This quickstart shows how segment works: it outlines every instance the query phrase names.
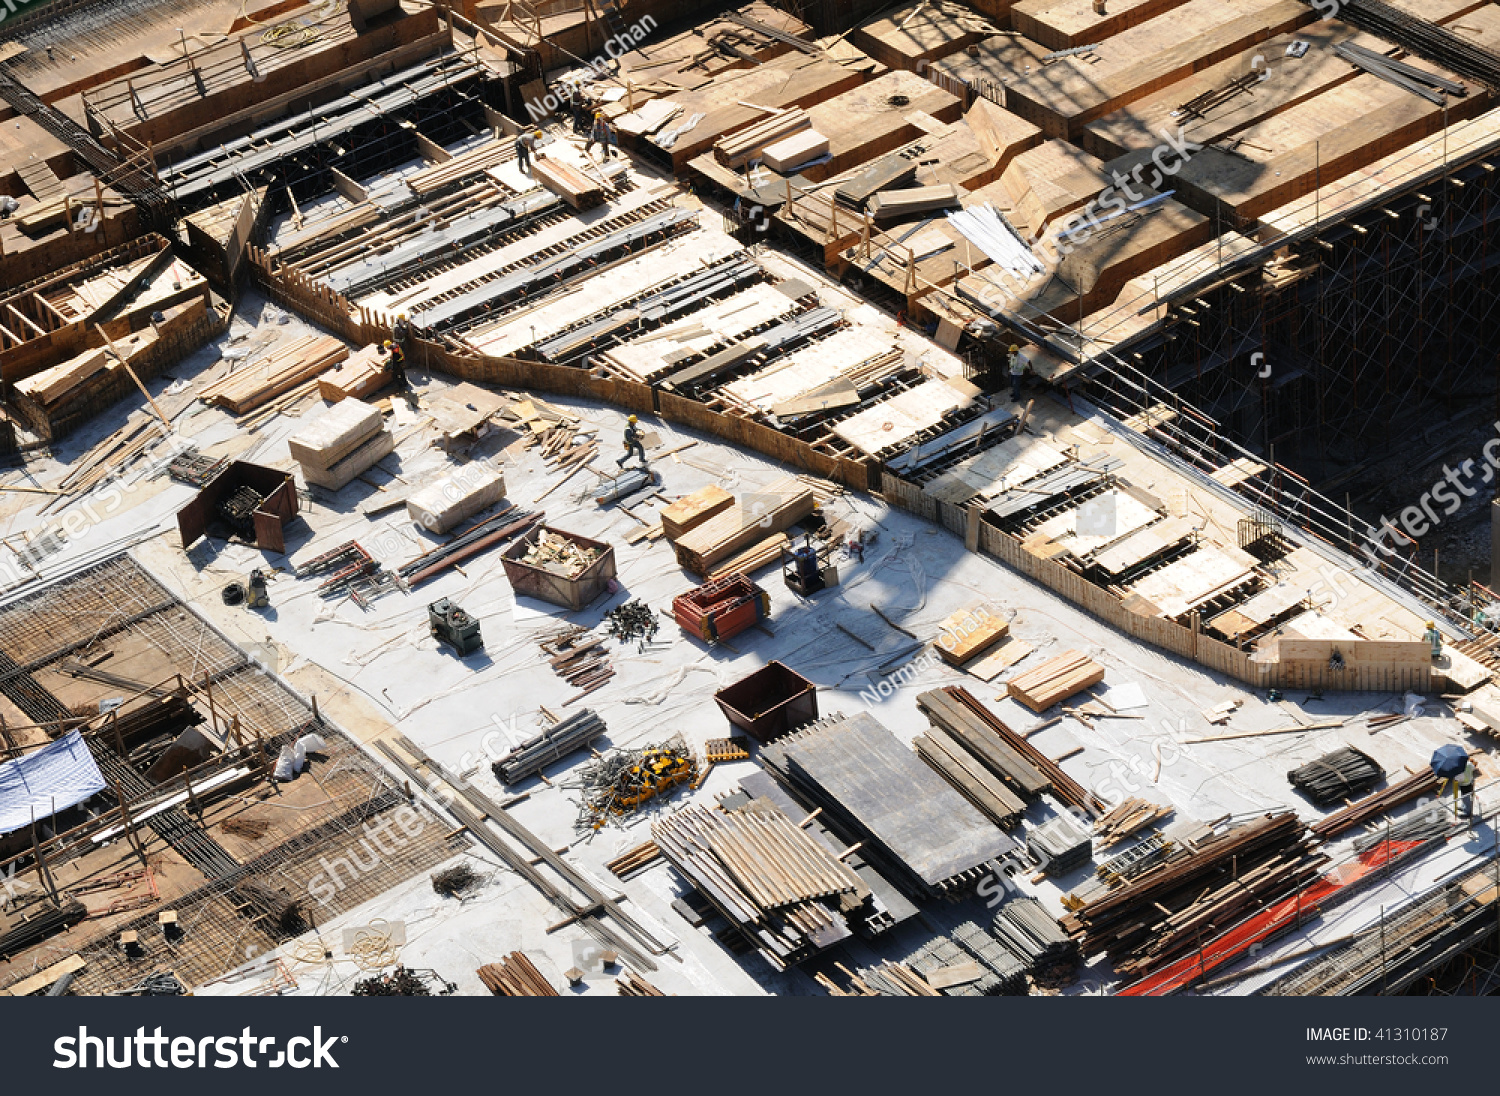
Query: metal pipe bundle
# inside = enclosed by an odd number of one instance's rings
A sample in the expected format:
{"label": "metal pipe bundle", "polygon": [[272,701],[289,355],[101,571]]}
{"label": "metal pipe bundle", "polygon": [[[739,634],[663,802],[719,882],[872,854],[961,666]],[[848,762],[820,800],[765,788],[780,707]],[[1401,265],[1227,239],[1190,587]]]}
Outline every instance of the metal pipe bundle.
{"label": "metal pipe bundle", "polygon": [[497,778],[507,785],[514,784],[534,774],[571,753],[586,748],[590,742],[606,733],[607,728],[603,722],[592,710],[586,709],[556,724],[518,746],[509,753],[493,763],[492,768]]}
{"label": "metal pipe bundle", "polygon": [[1318,806],[1341,803],[1370,789],[1384,777],[1384,771],[1374,759],[1351,747],[1344,747],[1288,772],[1288,778],[1291,784],[1306,795]]}

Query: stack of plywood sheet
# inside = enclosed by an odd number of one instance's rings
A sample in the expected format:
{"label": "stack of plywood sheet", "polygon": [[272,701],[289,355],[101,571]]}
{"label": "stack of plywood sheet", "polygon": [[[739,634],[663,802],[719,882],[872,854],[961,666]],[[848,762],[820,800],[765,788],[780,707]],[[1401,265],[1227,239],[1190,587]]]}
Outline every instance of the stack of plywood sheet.
{"label": "stack of plywood sheet", "polygon": [[18,392],[44,407],[49,407],[59,402],[79,386],[109,367],[110,357],[108,350],[102,347],[86,350],[75,357],[18,382],[15,387]]}
{"label": "stack of plywood sheet", "polygon": [[830,143],[827,137],[811,129],[803,129],[793,135],[766,146],[761,151],[761,162],[771,170],[784,173],[801,167],[828,155],[830,151]]}
{"label": "stack of plywood sheet", "polygon": [[814,497],[810,488],[796,477],[787,477],[747,497],[744,504],[726,508],[681,537],[675,544],[677,558],[680,564],[699,575],[708,575],[715,564],[788,527],[811,514],[814,508]]}
{"label": "stack of plywood sheet", "polygon": [[715,156],[719,162],[737,169],[756,157],[764,150],[810,128],[810,122],[805,111],[798,108],[780,111],[720,138],[714,145]]}
{"label": "stack of plywood sheet", "polygon": [[990,612],[981,606],[973,609],[960,610],[943,622],[937,642],[938,651],[943,659],[954,666],[961,666],[993,645],[1009,633],[1009,623],[1003,618]]}
{"label": "stack of plywood sheet", "polygon": [[352,355],[344,362],[320,377],[318,383],[319,395],[324,399],[335,403],[348,398],[364,399],[376,393],[391,380],[390,358],[378,345],[370,344]]}
{"label": "stack of plywood sheet", "polygon": [[711,518],[734,505],[734,498],[729,492],[716,485],[710,485],[686,496],[662,510],[660,516],[662,531],[669,541],[676,542],[685,534]]}
{"label": "stack of plywood sheet", "polygon": [[455,470],[411,495],[406,502],[407,512],[413,521],[432,533],[445,533],[504,497],[506,484],[500,471],[476,462]]}
{"label": "stack of plywood sheet", "polygon": [[291,390],[311,381],[349,357],[348,349],[337,339],[329,336],[304,336],[294,340],[261,360],[244,366],[206,388],[201,395],[204,400],[225,408],[235,414],[244,414]]}
{"label": "stack of plywood sheet", "polygon": [[961,198],[957,188],[950,184],[884,191],[875,195],[868,204],[867,209],[877,220],[936,213],[943,210],[961,208]]}
{"label": "stack of plywood sheet", "polygon": [[586,210],[603,204],[605,197],[602,185],[568,164],[554,158],[537,158],[532,161],[532,176],[546,189],[556,194],[576,210]]}
{"label": "stack of plywood sheet", "polygon": [[1008,682],[1009,694],[1034,711],[1040,713],[1103,680],[1105,669],[1079,651],[1069,650],[1031,670],[1018,675]]}
{"label": "stack of plywood sheet", "polygon": [[381,414],[374,408],[356,399],[348,399],[338,404],[324,415],[305,427],[288,442],[291,455],[300,464],[305,482],[338,491],[395,450],[395,438],[385,427]]}

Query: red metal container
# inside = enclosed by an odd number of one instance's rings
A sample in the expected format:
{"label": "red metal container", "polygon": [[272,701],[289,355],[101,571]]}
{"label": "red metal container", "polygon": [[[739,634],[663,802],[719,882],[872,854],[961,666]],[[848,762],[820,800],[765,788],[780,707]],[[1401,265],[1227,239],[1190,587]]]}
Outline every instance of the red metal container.
{"label": "red metal container", "polygon": [[722,579],[701,585],[674,599],[673,616],[685,630],[709,643],[727,639],[751,627],[769,615],[770,603],[768,594],[742,574],[733,574]]}

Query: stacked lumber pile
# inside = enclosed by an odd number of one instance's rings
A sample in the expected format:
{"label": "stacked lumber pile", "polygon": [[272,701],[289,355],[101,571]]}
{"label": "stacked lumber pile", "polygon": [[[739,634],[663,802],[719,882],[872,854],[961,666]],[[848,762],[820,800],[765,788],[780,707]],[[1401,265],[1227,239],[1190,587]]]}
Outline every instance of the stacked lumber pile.
{"label": "stacked lumber pile", "polygon": [[1040,713],[1103,680],[1105,669],[1079,651],[1069,650],[1041,664],[1010,679],[1007,683],[1010,695],[1034,711]]}
{"label": "stacked lumber pile", "polygon": [[761,160],[764,166],[779,173],[788,173],[829,155],[831,146],[828,138],[812,129],[805,129],[790,136],[766,146],[761,151]]}
{"label": "stacked lumber pile", "polygon": [[867,204],[867,209],[876,220],[890,220],[913,216],[933,214],[946,210],[961,208],[961,199],[957,188],[950,183],[931,186],[884,191],[874,195]]}
{"label": "stacked lumber pile", "polygon": [[1004,827],[1016,826],[1025,810],[1025,802],[989,771],[972,755],[947,734],[935,728],[926,733],[917,735],[913,742],[918,756],[994,823]]}
{"label": "stacked lumber pile", "polygon": [[625,971],[616,981],[619,996],[665,996],[665,994],[643,978],[631,971]]}
{"label": "stacked lumber pile", "polygon": [[875,967],[862,969],[852,980],[860,995],[887,996],[1015,996],[1028,994],[1025,959],[1000,939],[971,920],[956,926],[951,937],[940,937],[925,943],[899,962],[886,961]]}
{"label": "stacked lumber pile", "polygon": [[390,356],[377,345],[371,344],[358,351],[333,369],[318,378],[318,391],[322,399],[336,403],[349,398],[363,399],[373,395],[391,381]]}
{"label": "stacked lumber pile", "polygon": [[1194,843],[1183,843],[1158,865],[1114,889],[1092,894],[1063,919],[1063,926],[1088,956],[1104,951],[1113,959],[1116,971],[1125,976],[1143,975],[1196,948],[1267,904],[1313,882],[1325,857],[1311,852],[1309,832],[1293,812],[1266,815]]}
{"label": "stacked lumber pile", "polygon": [[303,336],[294,340],[260,360],[243,366],[206,388],[200,395],[204,401],[224,408],[237,415],[246,413],[291,390],[307,384],[349,357],[348,349],[337,339],[330,336]]}
{"label": "stacked lumber pile", "polygon": [[1122,801],[1097,820],[1095,824],[1095,837],[1100,848],[1109,848],[1132,836],[1158,821],[1171,816],[1175,812],[1172,807],[1159,805],[1151,801],[1132,797]]}
{"label": "stacked lumber pile", "polygon": [[980,606],[973,609],[957,611],[941,624],[936,642],[939,655],[952,666],[960,667],[986,650],[1009,633],[1009,624],[1005,619]]}
{"label": "stacked lumber pile", "polygon": [[717,514],[734,505],[733,495],[718,485],[711,485],[683,497],[660,512],[662,531],[669,541],[675,542],[685,534]]}
{"label": "stacked lumber pile", "polygon": [[535,180],[576,210],[582,211],[602,205],[605,199],[604,189],[600,182],[586,176],[572,166],[552,158],[537,158],[532,160],[532,175]]}
{"label": "stacked lumber pile", "polygon": [[565,702],[565,706],[600,687],[614,676],[604,639],[588,629],[580,626],[572,626],[541,640],[539,645],[554,673],[582,691]]}
{"label": "stacked lumber pile", "polygon": [[1373,758],[1351,747],[1344,747],[1288,772],[1289,782],[1319,806],[1327,806],[1345,801],[1370,789],[1384,777],[1384,771]]}
{"label": "stacked lumber pile", "polygon": [[606,862],[605,867],[613,874],[622,880],[627,880],[649,868],[662,858],[661,850],[655,841],[647,841]]}
{"label": "stacked lumber pile", "polygon": [[1093,853],[1090,830],[1071,815],[1062,815],[1032,830],[1027,837],[1028,850],[1038,863],[1043,873],[1055,877],[1066,876],[1091,862]]}
{"label": "stacked lumber pile", "polygon": [[495,995],[514,996],[561,997],[561,995],[522,952],[516,951],[497,963],[481,966],[476,972],[486,987]]}
{"label": "stacked lumber pile", "polygon": [[723,562],[708,573],[709,581],[719,581],[736,574],[750,575],[761,568],[780,561],[785,551],[790,549],[791,543],[786,533],[778,532],[755,543],[749,548]]}
{"label": "stacked lumber pile", "polygon": [[484,144],[407,176],[404,181],[416,195],[425,197],[487,170],[516,159],[515,142],[510,137]]}
{"label": "stacked lumber pile", "polygon": [[395,441],[378,410],[356,399],[348,399],[337,404],[321,417],[304,427],[288,441],[289,452],[299,465],[306,483],[339,491],[395,450]]}
{"label": "stacked lumber pile", "polygon": [[685,877],[780,970],[850,936],[849,918],[859,918],[872,892],[849,866],[767,801],[756,801],[753,809],[724,812],[688,805],[652,824],[652,835],[663,856]]}
{"label": "stacked lumber pile", "polygon": [[760,155],[762,150],[812,127],[807,113],[798,107],[775,112],[757,122],[722,137],[714,144],[714,155],[719,162],[737,170]]}
{"label": "stacked lumber pile", "polygon": [[586,748],[591,742],[605,734],[607,729],[603,721],[592,710],[584,709],[544,730],[516,747],[492,764],[492,771],[503,784],[511,785],[537,773],[571,753]]}
{"label": "stacked lumber pile", "polygon": [[848,719],[836,717],[806,725],[761,748],[760,762],[805,802],[822,809],[825,823],[843,839],[860,844],[862,857],[909,895],[918,899],[962,894],[990,876],[989,862],[1015,851],[1018,845],[915,756],[912,750],[872,717],[863,713]]}
{"label": "stacked lumber pile", "polygon": [[707,577],[715,565],[783,531],[812,513],[815,505],[813,491],[797,477],[786,477],[750,495],[750,509],[742,504],[726,508],[690,530],[675,543],[677,561],[691,572]]}
{"label": "stacked lumber pile", "polygon": [[1007,726],[963,687],[949,687],[918,695],[918,706],[934,724],[957,739],[991,771],[1026,797],[1034,797],[1048,790],[1064,803],[1090,813],[1106,810],[1106,804],[1067,775],[1056,761],[1044,754],[1024,737]]}
{"label": "stacked lumber pile", "polygon": [[1330,840],[1391,810],[1412,800],[1435,794],[1443,781],[1433,773],[1430,767],[1426,767],[1369,795],[1330,815],[1313,823],[1310,828],[1312,832],[1326,840]]}
{"label": "stacked lumber pile", "polygon": [[431,532],[439,534],[446,533],[463,521],[479,513],[504,497],[505,484],[502,472],[476,462],[455,470],[412,494],[406,501],[407,513],[414,522]]}
{"label": "stacked lumber pile", "polygon": [[1000,908],[992,923],[992,931],[997,938],[1023,958],[1033,973],[1062,966],[1071,970],[1078,960],[1077,942],[1066,934],[1057,919],[1051,916],[1037,899],[1027,896],[1016,896]]}
{"label": "stacked lumber pile", "polygon": [[1025,800],[1033,799],[1052,788],[1051,781],[1031,760],[996,733],[994,725],[948,690],[935,690],[920,694],[917,699],[918,707],[928,718],[936,729],[923,737],[946,751],[949,745],[961,748],[976,762]]}
{"label": "stacked lumber pile", "polygon": [[16,392],[44,408],[54,407],[85,382],[109,367],[111,359],[108,349],[101,347],[87,350],[70,359],[16,383]]}

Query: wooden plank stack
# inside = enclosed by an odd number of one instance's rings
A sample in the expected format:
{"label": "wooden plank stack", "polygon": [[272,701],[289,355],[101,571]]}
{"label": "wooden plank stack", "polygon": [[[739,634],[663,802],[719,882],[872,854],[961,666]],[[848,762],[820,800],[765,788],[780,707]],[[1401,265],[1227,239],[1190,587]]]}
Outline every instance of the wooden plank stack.
{"label": "wooden plank stack", "polygon": [[575,168],[558,160],[544,157],[532,160],[532,177],[548,190],[556,194],[575,210],[583,211],[602,205],[605,199],[604,189],[599,182],[586,176]]}
{"label": "wooden plank stack", "polygon": [[1173,807],[1160,805],[1145,799],[1131,797],[1124,800],[1097,820],[1095,824],[1095,839],[1100,848],[1109,848],[1134,835],[1157,821],[1171,816],[1174,812]]}
{"label": "wooden plank stack", "polygon": [[765,488],[755,491],[749,509],[742,505],[725,508],[683,535],[675,544],[676,556],[681,565],[699,575],[707,576],[715,565],[787,528],[811,514],[815,504],[813,491],[797,477],[786,477]]}
{"label": "wooden plank stack", "polygon": [[16,391],[44,408],[50,407],[60,402],[75,389],[108,368],[112,359],[107,348],[88,349],[68,360],[16,383]]}
{"label": "wooden plank stack", "polygon": [[940,625],[936,643],[939,655],[952,666],[960,666],[979,655],[1009,633],[1009,624],[1005,619],[980,606],[975,608],[957,611]]}
{"label": "wooden plank stack", "polygon": [[259,361],[248,363],[206,388],[200,395],[205,401],[227,409],[233,414],[242,415],[301,385],[310,382],[349,357],[348,349],[337,339],[330,336],[303,336],[290,342]]}
{"label": "wooden plank stack", "polygon": [[485,986],[495,995],[516,996],[561,997],[561,995],[522,952],[515,951],[497,963],[481,966],[476,972]]}
{"label": "wooden plank stack", "polygon": [[876,220],[889,220],[920,215],[934,215],[945,210],[961,208],[961,199],[957,188],[950,183],[932,186],[883,191],[873,196],[868,203],[867,209]]}
{"label": "wooden plank stack", "polygon": [[920,899],[964,893],[989,876],[988,862],[1016,850],[1016,844],[912,753],[910,748],[869,715],[862,713],[847,719],[836,717],[807,725],[761,748],[760,761],[805,802],[821,809],[829,827],[847,840],[861,843],[861,855],[908,895]]}
{"label": "wooden plank stack", "polygon": [[304,427],[288,441],[289,452],[300,466],[305,482],[331,490],[340,490],[395,450],[395,438],[385,427],[383,418],[378,410],[356,399],[347,399]]}
{"label": "wooden plank stack", "polygon": [[439,534],[446,533],[463,521],[479,513],[504,497],[506,488],[502,472],[476,462],[457,469],[413,493],[406,501],[407,513],[414,522],[431,532]]}
{"label": "wooden plank stack", "polygon": [[1079,651],[1070,650],[1010,679],[1007,683],[1010,695],[1034,711],[1040,713],[1103,680],[1105,669]]}
{"label": "wooden plank stack", "polygon": [[625,971],[616,981],[619,996],[635,996],[639,997],[654,996],[667,996],[645,979],[631,971]]}
{"label": "wooden plank stack", "polygon": [[1314,834],[1329,840],[1388,812],[1398,806],[1422,797],[1435,794],[1443,781],[1433,773],[1430,767],[1423,767],[1406,777],[1353,803],[1348,806],[1313,823],[1310,828]]}
{"label": "wooden plank stack", "polygon": [[995,824],[1006,827],[1017,824],[1025,810],[1025,802],[982,765],[977,758],[962,747],[950,736],[935,728],[927,733],[915,736],[914,746],[919,756]]}
{"label": "wooden plank stack", "polygon": [[827,137],[811,129],[806,129],[766,146],[761,152],[762,163],[768,168],[779,173],[788,172],[828,155],[830,151],[830,143]]}
{"label": "wooden plank stack", "polygon": [[1061,921],[1065,930],[1079,942],[1084,954],[1108,953],[1120,975],[1142,975],[1194,949],[1265,905],[1313,882],[1325,857],[1311,852],[1309,832],[1293,812],[1265,815],[1194,843],[1184,842],[1158,865],[1112,890],[1093,892]]}
{"label": "wooden plank stack", "polygon": [[662,531],[669,541],[675,542],[685,534],[709,519],[734,505],[734,496],[718,485],[710,485],[685,496],[662,510],[660,516]]}
{"label": "wooden plank stack", "polygon": [[746,809],[724,812],[689,805],[652,824],[652,835],[663,856],[699,890],[778,970],[786,968],[851,935],[848,919],[859,919],[872,892],[856,873],[823,844],[794,823],[768,801],[755,801]]}
{"label": "wooden plank stack", "polygon": [[414,194],[427,196],[492,168],[516,159],[515,142],[510,137],[484,144],[407,176],[405,181]]}
{"label": "wooden plank stack", "polygon": [[812,127],[806,112],[797,107],[777,112],[720,138],[714,145],[714,155],[719,162],[737,170],[756,157],[769,145],[773,145]]}
{"label": "wooden plank stack", "polygon": [[661,849],[653,839],[637,846],[604,864],[608,870],[622,880],[626,880],[646,870],[662,859]]}
{"label": "wooden plank stack", "polygon": [[373,395],[391,381],[390,357],[378,346],[371,344],[361,349],[333,369],[318,378],[318,390],[321,398],[334,403],[350,398],[364,399]]}

